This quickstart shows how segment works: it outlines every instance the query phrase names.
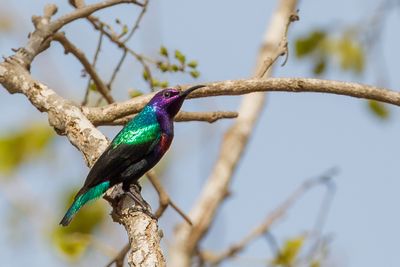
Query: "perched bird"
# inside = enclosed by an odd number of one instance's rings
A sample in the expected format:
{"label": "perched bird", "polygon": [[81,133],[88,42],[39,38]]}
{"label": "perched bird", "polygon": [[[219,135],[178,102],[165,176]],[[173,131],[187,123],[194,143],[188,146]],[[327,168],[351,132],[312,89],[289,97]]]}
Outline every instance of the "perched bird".
{"label": "perched bird", "polygon": [[155,165],[167,151],[173,139],[173,119],[180,109],[186,97],[194,90],[204,87],[204,85],[197,85],[184,91],[180,91],[176,89],[166,89],[157,93],[143,109],[140,113],[131,120],[127,124],[117,135],[108,147],[95,163],[89,173],[84,184],[75,197],[74,201],[61,221],[60,225],[67,226],[79,209],[89,201],[98,198],[110,188],[117,184],[122,183],[122,189],[129,194],[130,185],[135,182]]}

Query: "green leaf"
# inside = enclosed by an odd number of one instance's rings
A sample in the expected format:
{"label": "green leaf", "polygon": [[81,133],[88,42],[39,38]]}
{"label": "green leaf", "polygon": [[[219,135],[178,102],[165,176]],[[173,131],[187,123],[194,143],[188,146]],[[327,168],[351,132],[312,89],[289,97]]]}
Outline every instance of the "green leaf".
{"label": "green leaf", "polygon": [[319,61],[316,62],[313,68],[313,73],[317,75],[319,75],[323,74],[326,69],[326,57],[321,57]]}
{"label": "green leaf", "polygon": [[129,89],[128,93],[131,98],[133,98],[143,95],[143,94],[140,90],[134,89],[130,90]]}
{"label": "green leaf", "polygon": [[158,68],[163,72],[167,72],[169,69],[169,65],[165,63],[162,63],[158,65]]}
{"label": "green leaf", "polygon": [[12,17],[9,16],[5,14],[0,14],[0,32],[11,32],[14,26],[14,22],[12,18]]}
{"label": "green leaf", "polygon": [[180,71],[179,70],[179,66],[178,66],[174,64],[172,65],[170,65],[170,70],[174,72]]}
{"label": "green leaf", "polygon": [[127,25],[123,25],[121,36],[121,37],[126,34],[128,33],[129,29]]}
{"label": "green leaf", "polygon": [[296,56],[300,58],[310,54],[315,51],[321,43],[326,38],[326,34],[324,31],[320,30],[316,30],[316,31],[311,32],[308,36],[300,38],[298,38],[295,42],[295,52]]}
{"label": "green leaf", "polygon": [[[52,240],[61,254],[72,260],[77,260],[83,256],[91,242],[94,230],[103,222],[106,217],[106,212],[104,202],[98,200],[85,206],[79,211],[68,227],[55,226],[51,234]],[[68,193],[67,198],[71,201],[65,201],[65,203],[71,204],[77,190],[74,190]],[[66,205],[64,209],[66,211],[69,205]]]}
{"label": "green leaf", "polygon": [[364,70],[365,60],[363,48],[360,43],[353,39],[346,33],[343,38],[338,41],[337,47],[340,60],[340,65],[343,70],[351,70],[356,73],[360,73]]}
{"label": "green leaf", "polygon": [[153,78],[151,82],[152,86],[155,87],[159,87],[160,83],[157,79]]}
{"label": "green leaf", "polygon": [[65,234],[60,227],[53,232],[52,239],[56,247],[61,254],[66,257],[70,260],[75,261],[81,258],[86,251],[90,243],[90,235],[78,233]]}
{"label": "green leaf", "polygon": [[144,70],[142,75],[144,80],[147,81],[149,80],[150,76],[150,74],[146,71],[148,70]]}
{"label": "green leaf", "polygon": [[175,50],[175,57],[182,65],[185,64],[186,59],[185,55],[182,54],[179,50]]}
{"label": "green leaf", "polygon": [[94,82],[90,82],[89,89],[91,91],[97,91],[97,87],[95,83]]}
{"label": "green leaf", "polygon": [[192,70],[194,71],[190,71],[190,75],[194,78],[198,78],[200,76],[200,72],[196,70]]}
{"label": "green leaf", "polygon": [[377,117],[383,120],[387,120],[390,116],[390,112],[388,108],[384,103],[373,100],[368,100],[368,107],[371,112]]}
{"label": "green leaf", "polygon": [[161,53],[159,54],[165,57],[168,57],[169,54],[167,48],[163,46],[161,46],[160,49],[159,53]]}
{"label": "green leaf", "polygon": [[279,254],[273,259],[272,264],[276,266],[292,266],[293,264],[296,260],[304,241],[304,238],[305,237],[301,236],[296,238],[287,240],[284,245],[284,246]]}
{"label": "green leaf", "polygon": [[163,81],[159,83],[159,86],[162,88],[167,88],[169,85],[168,81]]}
{"label": "green leaf", "polygon": [[35,124],[36,125],[31,125],[21,130],[12,132],[4,136],[0,137],[0,171],[6,173],[11,173],[24,162],[41,154],[54,137],[54,133],[51,128],[45,125]]}
{"label": "green leaf", "polygon": [[321,263],[318,261],[315,260],[311,262],[310,267],[321,267]]}
{"label": "green leaf", "polygon": [[196,67],[197,69],[198,63],[198,62],[193,60],[189,62],[188,61],[188,65],[187,63],[188,67],[195,69]]}

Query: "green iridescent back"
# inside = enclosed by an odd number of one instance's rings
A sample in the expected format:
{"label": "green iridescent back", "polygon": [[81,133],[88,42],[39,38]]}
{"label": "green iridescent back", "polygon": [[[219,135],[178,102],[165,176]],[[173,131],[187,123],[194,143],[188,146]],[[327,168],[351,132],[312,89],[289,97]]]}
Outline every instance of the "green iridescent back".
{"label": "green iridescent back", "polygon": [[150,106],[146,106],[143,110],[128,123],[114,139],[112,142],[114,148],[121,144],[136,145],[154,141],[159,138],[161,133],[161,129],[156,116],[155,108]]}

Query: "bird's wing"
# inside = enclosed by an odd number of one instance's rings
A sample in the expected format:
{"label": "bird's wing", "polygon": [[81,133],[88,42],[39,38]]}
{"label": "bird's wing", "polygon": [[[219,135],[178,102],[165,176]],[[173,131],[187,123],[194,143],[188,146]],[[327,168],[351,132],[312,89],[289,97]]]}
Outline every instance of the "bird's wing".
{"label": "bird's wing", "polygon": [[84,184],[84,188],[90,188],[104,181],[109,180],[117,176],[127,168],[147,155],[157,144],[160,139],[160,125],[156,122],[137,129],[136,130],[122,131],[115,137],[113,141],[103,154],[101,155],[92,168],[89,173]]}

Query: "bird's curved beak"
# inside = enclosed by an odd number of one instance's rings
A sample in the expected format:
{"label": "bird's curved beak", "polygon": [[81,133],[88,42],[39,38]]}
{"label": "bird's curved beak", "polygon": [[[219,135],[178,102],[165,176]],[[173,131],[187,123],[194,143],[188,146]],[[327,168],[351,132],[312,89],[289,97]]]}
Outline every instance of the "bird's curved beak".
{"label": "bird's curved beak", "polygon": [[192,87],[191,87],[186,90],[181,92],[180,95],[182,97],[186,97],[192,92],[200,88],[206,87],[206,85],[197,85]]}

